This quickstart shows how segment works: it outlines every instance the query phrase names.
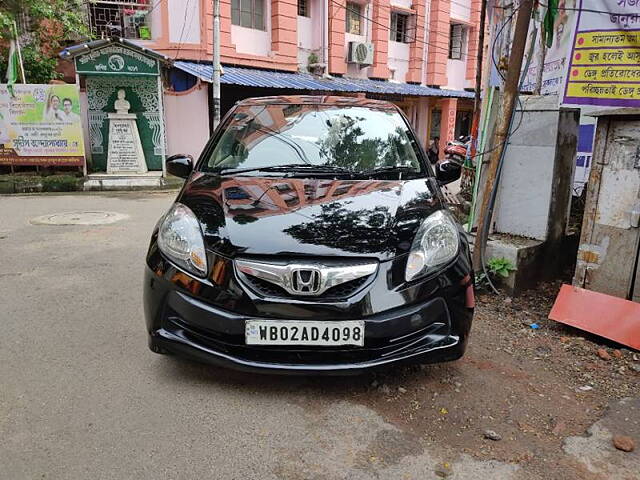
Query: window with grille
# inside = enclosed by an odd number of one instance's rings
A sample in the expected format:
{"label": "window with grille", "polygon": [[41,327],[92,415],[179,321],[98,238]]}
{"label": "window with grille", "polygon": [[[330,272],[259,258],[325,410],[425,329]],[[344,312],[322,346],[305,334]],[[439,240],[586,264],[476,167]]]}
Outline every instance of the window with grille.
{"label": "window with grille", "polygon": [[462,24],[451,24],[450,27],[449,50],[448,58],[458,60],[462,59],[463,54],[464,42],[464,28]]}
{"label": "window with grille", "polygon": [[260,30],[266,30],[264,18],[265,16],[264,4],[264,0],[232,0],[232,24],[235,25]]}
{"label": "window with grille", "polygon": [[346,7],[346,33],[358,35],[362,35],[362,15],[363,17],[362,7],[360,4],[352,2],[347,2]]}
{"label": "window with grille", "polygon": [[150,22],[151,18],[149,14],[153,8],[145,0],[123,0],[111,1],[110,0],[98,2],[94,1],[88,2],[89,20],[90,29],[94,37],[99,38],[107,38],[115,36],[131,39],[151,40],[152,36],[151,26]]}
{"label": "window with grille", "polygon": [[408,29],[409,21],[409,15],[404,14],[396,12],[391,12],[391,17],[390,40],[397,42],[405,43],[409,43],[411,41],[409,37]]}
{"label": "window with grille", "polygon": [[298,0],[297,6],[298,8],[298,16],[310,17],[309,4],[309,0]]}

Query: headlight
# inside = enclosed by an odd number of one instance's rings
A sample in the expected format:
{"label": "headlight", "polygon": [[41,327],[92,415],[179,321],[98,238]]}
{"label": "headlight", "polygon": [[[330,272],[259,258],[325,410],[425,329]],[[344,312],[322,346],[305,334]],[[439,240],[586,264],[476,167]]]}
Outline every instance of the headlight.
{"label": "headlight", "polygon": [[199,222],[192,211],[183,204],[175,203],[162,220],[158,233],[158,248],[170,259],[182,268],[199,276],[206,276],[207,270],[207,264],[203,238]]}
{"label": "headlight", "polygon": [[440,209],[425,219],[419,228],[414,239],[408,259],[405,272],[405,279],[409,281],[427,274],[435,268],[449,262],[457,255],[459,246],[459,234],[457,226],[448,213]]}

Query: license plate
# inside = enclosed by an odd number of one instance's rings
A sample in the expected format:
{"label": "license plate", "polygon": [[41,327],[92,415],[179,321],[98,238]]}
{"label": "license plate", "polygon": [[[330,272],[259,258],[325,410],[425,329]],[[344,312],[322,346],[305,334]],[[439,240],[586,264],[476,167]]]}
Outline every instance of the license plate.
{"label": "license plate", "polygon": [[311,321],[265,320],[247,320],[245,327],[245,340],[247,345],[291,345],[314,346],[342,346],[347,345],[364,346],[364,321],[337,321],[333,322]]}

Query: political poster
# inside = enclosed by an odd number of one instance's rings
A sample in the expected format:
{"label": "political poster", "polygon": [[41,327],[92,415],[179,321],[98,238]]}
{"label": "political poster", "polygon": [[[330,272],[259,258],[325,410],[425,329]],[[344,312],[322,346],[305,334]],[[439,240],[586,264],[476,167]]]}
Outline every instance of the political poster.
{"label": "political poster", "polygon": [[72,166],[82,166],[84,162],[84,148],[80,112],[79,91],[77,86],[69,84],[59,85],[15,84],[10,91],[7,85],[0,85],[0,165]]}
{"label": "political poster", "polygon": [[[553,31],[553,42],[550,48],[545,47],[543,68],[540,89],[540,95],[560,95],[563,89],[569,54],[572,47],[573,34],[577,17],[576,4],[580,0],[559,0],[559,10],[554,20]],[[540,51],[542,47],[541,31],[538,31],[535,47],[526,76],[521,89],[524,92],[534,92],[536,88],[539,72]],[[525,52],[529,52],[529,45],[532,40],[531,35],[532,28],[530,26],[530,34]]]}
{"label": "political poster", "polygon": [[576,29],[565,85],[563,103],[570,105],[587,105],[617,107],[640,107],[640,0],[580,0]]}

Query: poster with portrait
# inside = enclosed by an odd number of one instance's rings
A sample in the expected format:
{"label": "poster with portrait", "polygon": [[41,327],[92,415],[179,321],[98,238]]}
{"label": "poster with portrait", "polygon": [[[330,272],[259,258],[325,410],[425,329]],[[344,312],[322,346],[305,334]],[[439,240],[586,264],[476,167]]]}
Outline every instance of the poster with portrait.
{"label": "poster with portrait", "polygon": [[[568,60],[571,50],[571,45],[577,17],[577,0],[559,0],[558,5],[559,9],[554,21],[553,32],[553,42],[550,48],[545,46],[543,67],[540,89],[540,95],[554,95],[561,94],[564,83],[564,79],[568,64]],[[542,47],[542,32],[538,31],[534,50],[521,91],[526,92],[535,92],[539,75],[539,67],[540,55]],[[532,39],[532,29],[531,27],[525,52],[529,52],[529,46]],[[543,8],[540,12],[546,12]]]}
{"label": "poster with portrait", "polygon": [[67,84],[54,85],[16,84],[11,90],[4,83],[0,88],[0,165],[72,166],[82,166],[84,162],[84,148],[80,112],[79,91],[77,85]]}

